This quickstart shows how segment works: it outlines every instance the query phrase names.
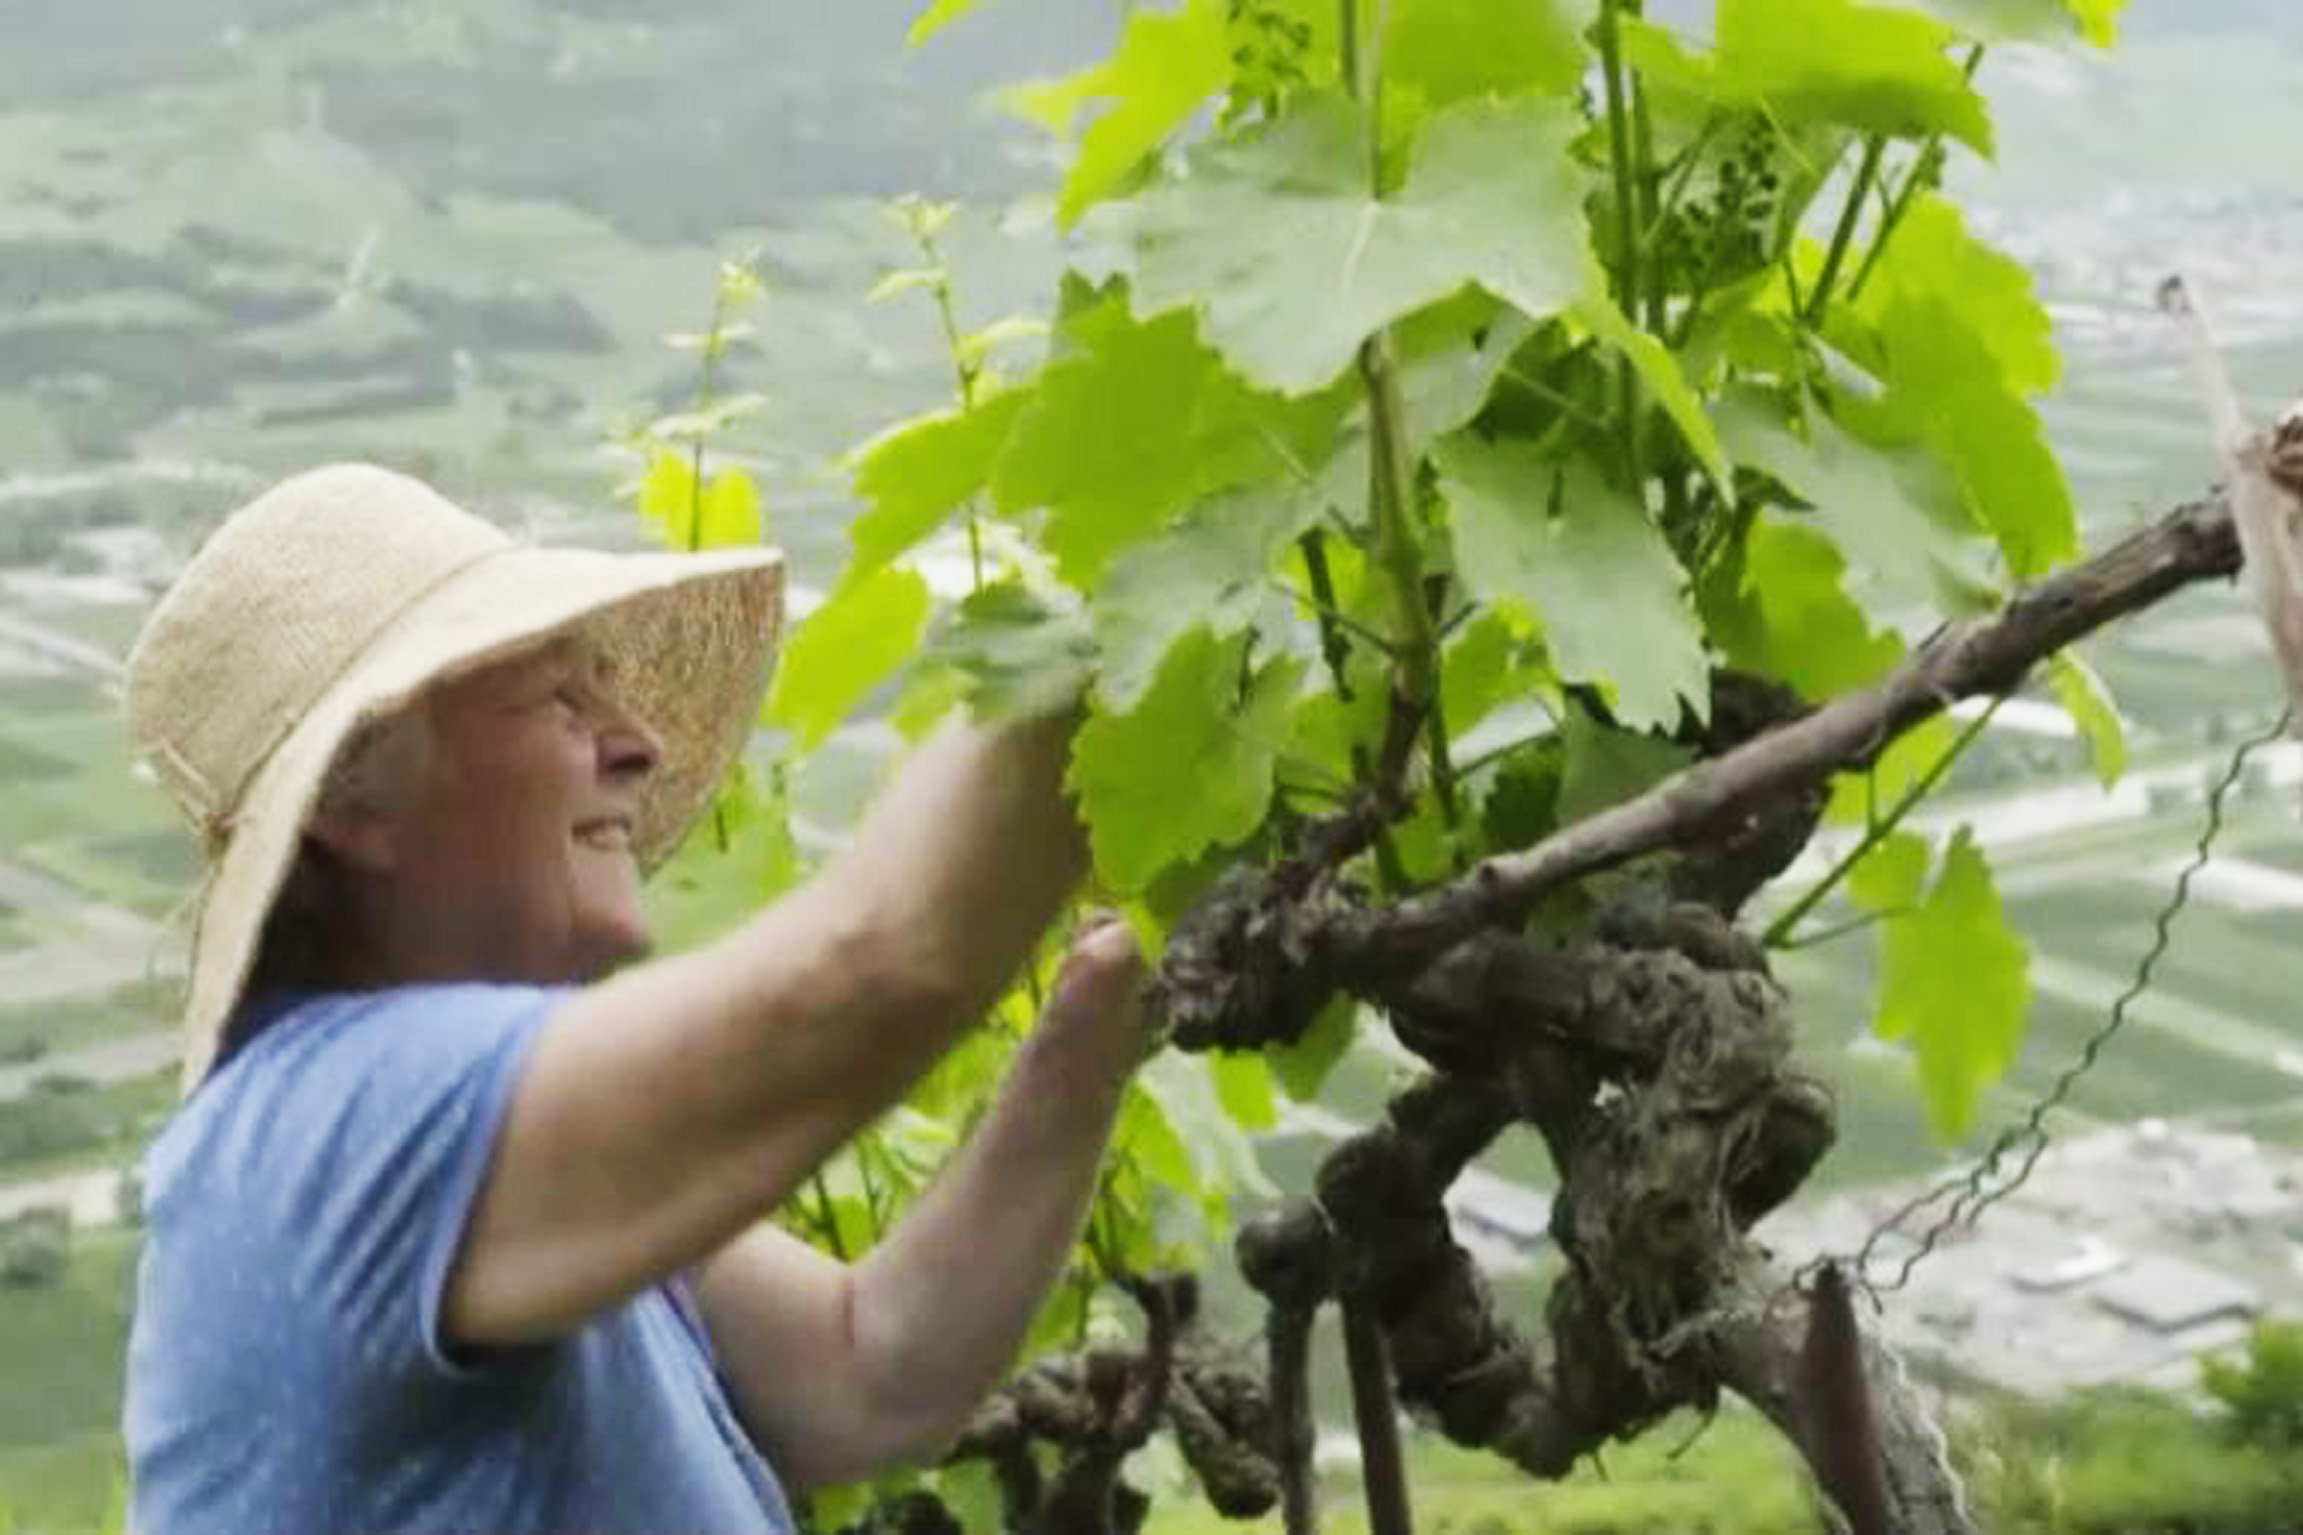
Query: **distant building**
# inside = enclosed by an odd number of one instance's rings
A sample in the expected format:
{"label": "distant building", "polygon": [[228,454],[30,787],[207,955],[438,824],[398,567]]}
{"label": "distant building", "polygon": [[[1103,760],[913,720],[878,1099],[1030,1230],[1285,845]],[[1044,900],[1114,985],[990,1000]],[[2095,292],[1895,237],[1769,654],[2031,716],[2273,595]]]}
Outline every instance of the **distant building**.
{"label": "distant building", "polygon": [[[1951,1233],[1913,1267],[1907,1286],[1887,1296],[1878,1325],[1919,1371],[1948,1386],[1977,1386],[2043,1396],[2086,1385],[2130,1383],[2185,1389],[2196,1384],[2199,1358],[2238,1346],[2257,1317],[2303,1313],[2303,1158],[2240,1135],[2147,1122],[2052,1145],[2020,1192],[1986,1211],[1974,1227]],[[1786,1209],[1763,1223],[1760,1235],[1788,1261],[1853,1252],[1873,1228],[1915,1190],[1902,1186]],[[1917,1229],[1882,1244],[1872,1275],[1887,1280],[1917,1245]]]}

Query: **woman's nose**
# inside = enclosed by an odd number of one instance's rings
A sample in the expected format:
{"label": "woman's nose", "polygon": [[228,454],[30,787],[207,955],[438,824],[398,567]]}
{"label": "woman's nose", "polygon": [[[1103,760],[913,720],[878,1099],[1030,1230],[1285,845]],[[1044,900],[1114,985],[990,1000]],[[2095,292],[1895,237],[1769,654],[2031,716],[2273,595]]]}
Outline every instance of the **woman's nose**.
{"label": "woman's nose", "polygon": [[619,705],[610,702],[604,705],[605,721],[599,737],[603,770],[611,777],[646,777],[661,764],[664,753],[663,740],[645,722]]}

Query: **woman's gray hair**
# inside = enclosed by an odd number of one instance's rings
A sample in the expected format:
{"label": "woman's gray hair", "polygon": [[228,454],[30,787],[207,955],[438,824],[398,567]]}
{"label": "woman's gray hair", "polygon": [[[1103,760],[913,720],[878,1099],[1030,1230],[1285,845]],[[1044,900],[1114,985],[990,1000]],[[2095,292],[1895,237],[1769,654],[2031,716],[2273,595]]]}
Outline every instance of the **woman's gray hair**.
{"label": "woman's gray hair", "polygon": [[362,722],[338,750],[318,790],[313,819],[328,819],[389,814],[417,790],[430,761],[433,743],[430,717],[420,704]]}
{"label": "woman's gray hair", "polygon": [[350,947],[357,939],[358,914],[346,865],[309,827],[319,821],[391,814],[420,789],[435,746],[429,715],[421,703],[358,725],[339,749],[323,779],[300,846],[263,923],[239,1015],[229,1022],[220,1046],[218,1064],[247,1043],[252,1007],[268,994],[285,990],[319,990],[343,984]]}

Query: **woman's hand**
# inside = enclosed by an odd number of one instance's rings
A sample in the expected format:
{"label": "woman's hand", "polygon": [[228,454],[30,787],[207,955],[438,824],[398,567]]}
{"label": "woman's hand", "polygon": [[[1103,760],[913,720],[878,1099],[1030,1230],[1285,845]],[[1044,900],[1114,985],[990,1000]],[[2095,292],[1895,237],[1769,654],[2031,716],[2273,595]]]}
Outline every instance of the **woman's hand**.
{"label": "woman's hand", "polygon": [[1148,1044],[1144,1023],[1146,963],[1133,931],[1114,912],[1092,908],[1080,919],[1039,1020],[1038,1034],[1067,1061],[1075,1056],[1113,1079],[1123,1077],[1144,1059]]}

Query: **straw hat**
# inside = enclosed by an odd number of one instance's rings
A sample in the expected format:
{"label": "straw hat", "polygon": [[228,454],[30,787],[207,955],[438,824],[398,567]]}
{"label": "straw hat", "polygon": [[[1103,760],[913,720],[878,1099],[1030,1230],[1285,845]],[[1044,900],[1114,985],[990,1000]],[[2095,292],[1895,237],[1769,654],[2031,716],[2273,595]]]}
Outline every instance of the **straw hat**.
{"label": "straw hat", "polygon": [[416,480],[369,464],[334,464],[292,477],[238,510],[204,543],[150,615],[128,661],[127,708],[135,744],[202,844],[205,868],[191,940],[182,1089],[187,1097],[204,1076],[242,992],[267,913],[299,849],[301,830],[335,754],[357,725],[405,706],[430,685],[581,625],[615,664],[627,705],[661,737],[665,751],[631,838],[643,871],[668,856],[746,741],[772,661],[781,610],[783,565],[774,549],[627,554],[525,545]]}

